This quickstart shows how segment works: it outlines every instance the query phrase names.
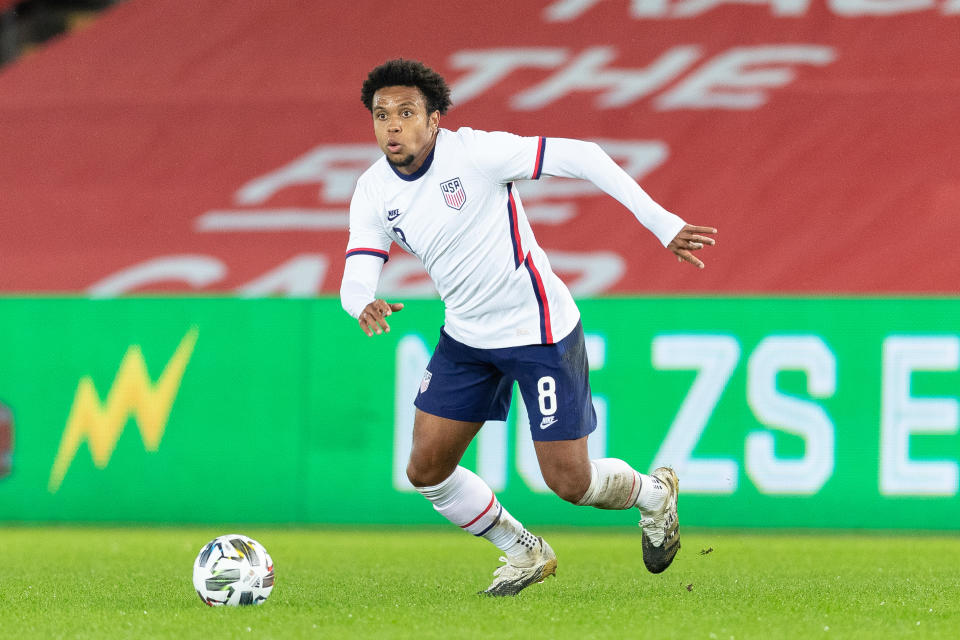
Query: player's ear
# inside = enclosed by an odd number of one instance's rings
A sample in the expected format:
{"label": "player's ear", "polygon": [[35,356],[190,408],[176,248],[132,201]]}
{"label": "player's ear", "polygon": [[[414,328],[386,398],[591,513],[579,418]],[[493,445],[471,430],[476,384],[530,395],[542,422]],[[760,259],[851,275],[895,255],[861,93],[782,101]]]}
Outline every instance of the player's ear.
{"label": "player's ear", "polygon": [[430,121],[430,127],[433,132],[437,132],[439,127],[440,118],[440,114],[439,110],[436,110],[431,113],[429,117]]}

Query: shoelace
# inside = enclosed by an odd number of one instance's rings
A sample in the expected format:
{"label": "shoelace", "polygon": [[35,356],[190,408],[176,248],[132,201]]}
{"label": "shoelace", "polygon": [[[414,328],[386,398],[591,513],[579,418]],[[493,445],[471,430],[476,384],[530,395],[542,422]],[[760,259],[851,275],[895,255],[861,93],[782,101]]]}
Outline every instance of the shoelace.
{"label": "shoelace", "polygon": [[501,556],[499,559],[500,562],[504,562],[505,564],[495,569],[493,573],[494,577],[499,577],[507,579],[513,579],[519,576],[522,576],[524,571],[530,569],[530,567],[519,567],[510,563],[506,557]]}
{"label": "shoelace", "polygon": [[[662,545],[666,536],[666,526],[658,526],[654,518],[650,516],[646,516],[641,518],[639,522],[640,527],[644,530],[654,547],[658,547]],[[651,530],[647,528],[651,526]]]}
{"label": "shoelace", "polygon": [[495,569],[493,573],[494,577],[500,577],[501,573],[502,573],[507,569],[511,567],[507,558],[503,556],[499,557],[499,561],[505,563],[505,564]]}

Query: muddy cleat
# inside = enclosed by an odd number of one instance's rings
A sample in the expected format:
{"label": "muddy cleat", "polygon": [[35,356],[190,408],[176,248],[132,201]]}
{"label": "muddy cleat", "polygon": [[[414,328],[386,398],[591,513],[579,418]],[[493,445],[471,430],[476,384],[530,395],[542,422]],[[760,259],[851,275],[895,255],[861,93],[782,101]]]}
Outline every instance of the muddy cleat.
{"label": "muddy cleat", "polygon": [[546,578],[555,574],[557,565],[556,555],[550,546],[542,538],[538,536],[539,548],[532,565],[528,567],[520,567],[512,564],[504,557],[500,557],[500,561],[507,563],[493,571],[495,579],[486,590],[479,592],[480,595],[499,596],[514,596],[531,584],[542,582]]}
{"label": "muddy cleat", "polygon": [[680,547],[677,506],[678,488],[678,479],[674,471],[667,467],[659,467],[650,474],[667,486],[669,492],[663,505],[659,510],[642,515],[639,525],[642,530],[642,549],[644,564],[651,573],[662,573],[672,562]]}

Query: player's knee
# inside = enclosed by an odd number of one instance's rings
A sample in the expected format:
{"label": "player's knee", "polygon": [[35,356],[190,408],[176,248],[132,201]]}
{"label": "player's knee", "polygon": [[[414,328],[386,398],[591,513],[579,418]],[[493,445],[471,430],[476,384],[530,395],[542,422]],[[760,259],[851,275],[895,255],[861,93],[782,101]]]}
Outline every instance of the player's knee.
{"label": "player's knee", "polygon": [[576,505],[586,492],[589,484],[589,480],[586,485],[577,477],[566,475],[559,475],[544,478],[549,488],[560,498]]}
{"label": "player's knee", "polygon": [[407,478],[414,487],[426,487],[438,485],[450,475],[449,471],[435,467],[425,467],[421,465],[417,465],[413,461],[409,462],[406,470]]}
{"label": "player's knee", "polygon": [[407,478],[414,487],[418,487],[431,486],[429,482],[424,480],[425,474],[411,462],[407,465],[406,472]]}

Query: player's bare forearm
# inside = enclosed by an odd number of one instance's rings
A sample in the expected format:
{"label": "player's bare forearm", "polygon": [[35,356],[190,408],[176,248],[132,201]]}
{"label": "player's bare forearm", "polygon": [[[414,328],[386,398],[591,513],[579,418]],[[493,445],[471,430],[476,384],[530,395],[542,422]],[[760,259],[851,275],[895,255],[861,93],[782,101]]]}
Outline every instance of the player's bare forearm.
{"label": "player's bare forearm", "polygon": [[667,246],[677,257],[680,262],[688,262],[699,268],[704,268],[704,263],[692,253],[702,249],[706,246],[712,246],[716,244],[716,240],[712,236],[718,233],[716,228],[686,224]]}
{"label": "player's bare forearm", "polygon": [[359,326],[367,335],[372,337],[375,334],[381,334],[390,331],[390,327],[386,319],[386,317],[403,309],[403,303],[388,303],[381,299],[377,299],[368,304],[360,314],[358,320]]}

